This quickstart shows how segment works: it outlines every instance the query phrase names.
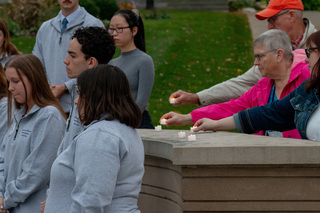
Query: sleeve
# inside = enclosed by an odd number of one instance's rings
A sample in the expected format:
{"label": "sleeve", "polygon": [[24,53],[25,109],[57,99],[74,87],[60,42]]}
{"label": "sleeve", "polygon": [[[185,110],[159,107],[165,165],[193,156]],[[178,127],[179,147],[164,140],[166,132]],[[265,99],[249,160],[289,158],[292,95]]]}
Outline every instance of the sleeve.
{"label": "sleeve", "polygon": [[77,84],[77,79],[75,78],[76,79],[72,79],[66,82],[65,81],[65,85],[68,90],[69,94],[73,93],[72,92],[72,90],[73,86]]}
{"label": "sleeve", "polygon": [[293,92],[282,99],[262,106],[256,107],[239,112],[238,114],[240,122],[243,132],[248,133],[252,133],[256,132],[260,130],[271,130],[284,131],[288,130],[295,129],[294,116],[295,111],[290,102],[291,97],[292,99]]}
{"label": "sleeve", "polygon": [[5,185],[4,168],[4,155],[3,151],[5,147],[2,141],[0,148],[0,197],[4,197]]}
{"label": "sleeve", "polygon": [[148,104],[149,99],[152,91],[154,80],[155,73],[153,61],[150,57],[150,60],[145,60],[141,63],[140,64],[138,68],[139,70],[139,82],[136,101],[135,100],[141,111],[143,113]]}
{"label": "sleeve", "polygon": [[112,200],[116,185],[117,178],[120,168],[120,156],[119,139],[109,134],[103,133],[99,131],[91,131],[81,137],[79,137],[76,143],[76,147],[74,163],[74,170],[76,178],[76,182],[71,195],[73,201],[71,205],[70,213],[99,213],[105,212],[105,208],[109,206]]}
{"label": "sleeve", "polygon": [[256,100],[256,96],[253,94],[256,94],[255,90],[256,88],[257,87],[253,86],[245,93],[241,95],[242,96],[236,99],[233,99],[227,102],[219,104],[215,104],[203,107],[197,109],[192,111],[191,114],[194,123],[200,119],[204,118],[208,118],[214,120],[219,120],[223,118],[231,116],[236,113],[243,110],[257,106]]}
{"label": "sleeve", "polygon": [[220,103],[228,101],[231,99],[235,99],[239,97],[251,87],[259,81],[262,77],[260,72],[256,66],[254,66],[251,68],[245,73],[235,78],[232,78],[228,80],[211,87],[211,88],[198,92],[197,94],[199,98],[201,107],[202,106],[207,106],[207,105]]}
{"label": "sleeve", "polygon": [[45,67],[46,67],[44,62],[42,49],[42,45],[41,36],[43,28],[43,24],[38,31],[36,37],[36,42],[34,47],[32,51],[32,54],[36,56],[37,56],[37,57],[41,62],[44,68]]}
{"label": "sleeve", "polygon": [[50,113],[49,115],[40,120],[39,121],[36,126],[38,128],[33,133],[29,156],[25,159],[22,165],[22,170],[21,174],[17,178],[17,179],[7,183],[5,192],[4,197],[4,204],[5,210],[16,206],[20,203],[25,201],[30,195],[48,184],[50,175],[51,166],[56,157],[57,150],[60,143],[63,137],[65,125],[64,119],[60,118],[60,119]]}

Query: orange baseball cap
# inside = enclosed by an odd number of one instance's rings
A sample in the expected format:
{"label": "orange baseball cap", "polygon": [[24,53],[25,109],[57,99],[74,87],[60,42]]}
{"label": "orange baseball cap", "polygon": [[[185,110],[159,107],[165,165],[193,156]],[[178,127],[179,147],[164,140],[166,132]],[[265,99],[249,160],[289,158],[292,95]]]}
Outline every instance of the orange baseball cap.
{"label": "orange baseball cap", "polygon": [[290,9],[304,10],[304,8],[301,0],[270,0],[266,8],[255,15],[256,18],[260,20],[264,20],[273,16],[280,12],[280,11]]}

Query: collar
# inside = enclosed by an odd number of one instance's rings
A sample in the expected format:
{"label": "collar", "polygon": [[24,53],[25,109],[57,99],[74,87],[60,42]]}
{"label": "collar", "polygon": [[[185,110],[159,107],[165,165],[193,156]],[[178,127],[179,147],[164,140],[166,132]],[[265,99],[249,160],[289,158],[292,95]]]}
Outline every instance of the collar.
{"label": "collar", "polygon": [[81,8],[82,7],[78,6],[77,10],[70,14],[66,17],[63,15],[61,11],[60,12],[60,19],[61,25],[63,20],[65,18],[66,18],[68,22],[67,26],[69,26],[69,23],[74,20],[79,13],[81,9]]}
{"label": "collar", "polygon": [[304,36],[306,31],[293,43],[292,47],[293,45],[293,49],[297,49],[299,46]]}
{"label": "collar", "polygon": [[26,117],[30,116],[39,110],[40,110],[41,106],[40,108],[39,106],[35,104],[30,111],[27,114],[23,113],[25,112],[25,105],[24,105],[14,113],[14,115],[17,121],[18,120],[19,120]]}

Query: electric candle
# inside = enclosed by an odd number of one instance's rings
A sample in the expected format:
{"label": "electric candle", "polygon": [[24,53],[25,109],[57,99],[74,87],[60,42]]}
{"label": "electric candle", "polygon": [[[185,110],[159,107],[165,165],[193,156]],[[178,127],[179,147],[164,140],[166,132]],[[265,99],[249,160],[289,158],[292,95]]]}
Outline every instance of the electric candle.
{"label": "electric candle", "polygon": [[178,138],[185,138],[186,136],[186,132],[184,132],[180,131],[178,134]]}
{"label": "electric candle", "polygon": [[162,126],[158,125],[155,127],[156,132],[157,131],[161,131],[162,130]]}
{"label": "electric candle", "polygon": [[166,125],[167,123],[166,124],[167,119],[161,119],[160,122],[161,125]]}
{"label": "electric candle", "polygon": [[191,127],[190,128],[190,132],[193,133],[194,133],[194,129],[197,127],[195,126]]}
{"label": "electric candle", "polygon": [[196,141],[196,135],[192,135],[192,134],[188,136],[188,141]]}
{"label": "electric candle", "polygon": [[173,97],[171,97],[169,101],[171,103],[169,104],[174,104],[175,102],[175,98]]}

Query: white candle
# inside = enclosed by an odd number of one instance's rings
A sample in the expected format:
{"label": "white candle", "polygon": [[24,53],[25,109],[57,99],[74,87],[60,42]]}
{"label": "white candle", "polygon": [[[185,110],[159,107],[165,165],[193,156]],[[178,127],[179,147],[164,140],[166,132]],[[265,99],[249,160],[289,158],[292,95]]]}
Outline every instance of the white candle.
{"label": "white candle", "polygon": [[169,104],[174,104],[175,102],[175,98],[171,97],[169,101],[171,103]]}
{"label": "white candle", "polygon": [[196,128],[196,126],[192,126],[194,127],[190,127],[190,132],[193,133],[194,133],[194,128]]}
{"label": "white candle", "polygon": [[160,122],[161,125],[166,125],[167,123],[166,124],[167,120],[168,119],[161,119]]}
{"label": "white candle", "polygon": [[158,125],[155,127],[156,132],[157,131],[161,131],[162,130],[162,126]]}
{"label": "white candle", "polygon": [[185,138],[186,136],[186,132],[184,132],[180,131],[178,134],[178,138]]}
{"label": "white candle", "polygon": [[192,134],[188,136],[188,141],[196,141],[196,135],[192,135]]}

